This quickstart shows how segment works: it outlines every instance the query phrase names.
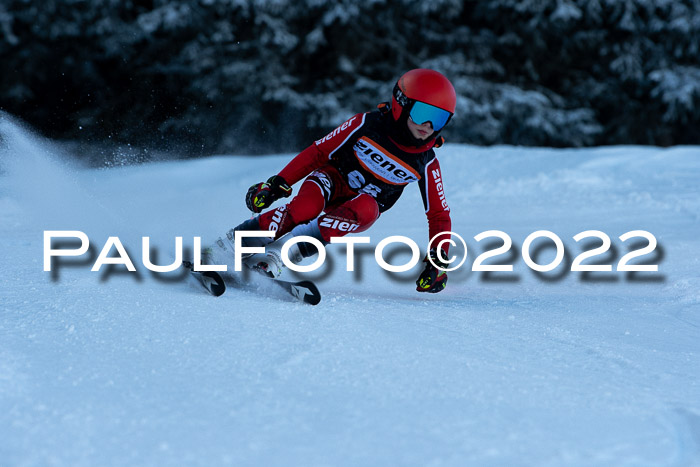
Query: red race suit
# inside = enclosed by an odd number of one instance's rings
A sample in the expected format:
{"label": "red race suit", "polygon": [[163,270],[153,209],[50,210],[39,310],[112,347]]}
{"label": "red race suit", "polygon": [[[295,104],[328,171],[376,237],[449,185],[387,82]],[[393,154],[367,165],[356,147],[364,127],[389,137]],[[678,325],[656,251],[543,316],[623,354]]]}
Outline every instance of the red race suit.
{"label": "red race suit", "polygon": [[[393,206],[410,183],[417,182],[421,193],[429,228],[429,238],[451,230],[450,210],[445,197],[442,173],[433,148],[440,146],[435,138],[420,142],[420,146],[402,145],[393,136],[396,124],[389,113],[379,110],[355,115],[323,138],[315,142],[295,157],[279,174],[290,186],[307,177],[291,203],[260,215],[260,226],[264,229],[277,230],[279,236],[289,231],[295,226],[315,219],[322,214],[317,220],[323,239],[329,242],[331,237],[364,231],[374,223],[380,214]],[[441,235],[432,246],[436,246],[444,239],[449,239],[450,235]],[[447,252],[450,245],[446,242],[441,247]]]}

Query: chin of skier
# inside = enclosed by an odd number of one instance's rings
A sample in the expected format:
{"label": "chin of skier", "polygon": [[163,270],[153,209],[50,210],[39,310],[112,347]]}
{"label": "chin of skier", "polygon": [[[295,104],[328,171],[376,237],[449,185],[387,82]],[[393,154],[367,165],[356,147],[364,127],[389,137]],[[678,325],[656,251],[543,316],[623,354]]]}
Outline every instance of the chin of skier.
{"label": "chin of skier", "polygon": [[[408,184],[416,181],[420,190],[428,222],[429,238],[438,237],[434,244],[438,245],[450,234],[440,234],[451,230],[450,211],[445,199],[441,171],[434,150],[442,145],[445,139],[438,135],[454,114],[456,103],[456,92],[449,80],[437,71],[426,69],[414,69],[401,76],[395,85],[391,102],[381,103],[375,111],[356,114],[322,139],[315,142],[296,156],[277,174],[250,187],[246,196],[247,208],[260,215],[244,222],[227,233],[228,240],[232,243],[235,230],[276,230],[275,238],[243,238],[246,246],[266,246],[266,253],[249,258],[253,265],[275,277],[283,271],[279,251],[283,243],[291,236],[308,235],[328,244],[332,238],[365,231],[373,225],[380,215],[394,205]],[[418,292],[440,292],[446,287],[448,273],[435,267],[428,258],[436,265],[444,269],[449,242],[442,243],[442,255],[433,248],[424,259],[425,267],[416,282]],[[314,246],[304,243],[298,243],[289,250],[289,258],[294,264],[317,253]],[[293,185],[303,180],[298,192],[287,204],[262,212],[277,200],[291,196]]]}

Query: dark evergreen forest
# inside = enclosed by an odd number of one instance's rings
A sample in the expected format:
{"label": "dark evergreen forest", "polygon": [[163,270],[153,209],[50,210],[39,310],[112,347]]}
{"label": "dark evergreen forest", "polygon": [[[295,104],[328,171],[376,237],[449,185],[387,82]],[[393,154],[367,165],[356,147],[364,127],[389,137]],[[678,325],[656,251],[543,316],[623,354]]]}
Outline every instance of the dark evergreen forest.
{"label": "dark evergreen forest", "polygon": [[505,144],[565,147],[616,144],[700,144],[700,0],[503,0],[479,1],[339,0],[2,0],[0,7],[0,109],[21,118],[47,136],[65,141],[124,144],[197,155],[225,152],[234,153],[296,152],[354,113],[373,109],[377,103],[388,99],[395,80],[408,68],[429,67],[445,73],[458,90],[458,113],[444,134],[449,141],[484,145]]}

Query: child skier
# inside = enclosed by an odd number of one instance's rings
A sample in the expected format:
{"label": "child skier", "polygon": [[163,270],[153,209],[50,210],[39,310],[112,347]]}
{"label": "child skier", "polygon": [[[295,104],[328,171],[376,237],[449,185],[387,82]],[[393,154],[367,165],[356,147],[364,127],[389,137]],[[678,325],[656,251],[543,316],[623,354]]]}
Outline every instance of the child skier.
{"label": "child skier", "polygon": [[[296,196],[287,204],[263,213],[227,232],[228,241],[232,243],[236,230],[276,230],[275,238],[243,238],[245,246],[265,246],[266,252],[247,259],[272,276],[278,276],[283,270],[279,252],[284,241],[291,236],[308,235],[328,244],[332,238],[365,231],[386,211],[393,206],[409,183],[418,182],[427,218],[430,238],[439,235],[435,245],[448,238],[450,234],[438,235],[451,229],[450,211],[445,199],[440,167],[434,152],[445,141],[438,135],[454,114],[456,103],[456,92],[449,80],[439,72],[427,69],[413,69],[399,78],[394,88],[391,103],[379,104],[378,110],[355,115],[329,134],[311,145],[291,160],[278,174],[250,187],[246,196],[247,208],[259,214],[277,200],[291,195],[293,185],[305,178]],[[446,287],[447,273],[435,267],[446,268],[448,242],[443,242],[441,255],[434,247],[426,256],[424,269],[416,282],[418,292],[439,292]],[[289,250],[289,259],[295,263],[317,252],[310,244],[298,243]]]}

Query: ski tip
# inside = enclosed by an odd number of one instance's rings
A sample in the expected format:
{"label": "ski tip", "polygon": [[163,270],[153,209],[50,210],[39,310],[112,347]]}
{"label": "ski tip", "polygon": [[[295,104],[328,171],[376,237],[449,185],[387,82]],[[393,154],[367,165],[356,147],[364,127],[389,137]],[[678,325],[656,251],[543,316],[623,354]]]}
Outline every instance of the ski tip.
{"label": "ski tip", "polygon": [[313,296],[306,298],[305,298],[304,302],[314,306],[319,304],[321,300],[321,296],[319,295],[317,296]]}
{"label": "ski tip", "polygon": [[226,290],[226,285],[222,276],[216,272],[211,271],[197,272],[183,263],[183,266],[190,270],[190,275],[206,290],[212,295],[216,297],[223,295]]}
{"label": "ski tip", "polygon": [[218,274],[214,272],[207,271],[202,274],[202,283],[204,287],[208,289],[211,294],[216,297],[223,295],[226,290],[226,286],[224,281],[222,277]]}
{"label": "ski tip", "polygon": [[321,296],[320,292],[317,287],[313,282],[309,281],[302,281],[294,283],[293,288],[293,294],[299,298],[304,302],[311,305],[315,305],[319,304],[321,300]]}

